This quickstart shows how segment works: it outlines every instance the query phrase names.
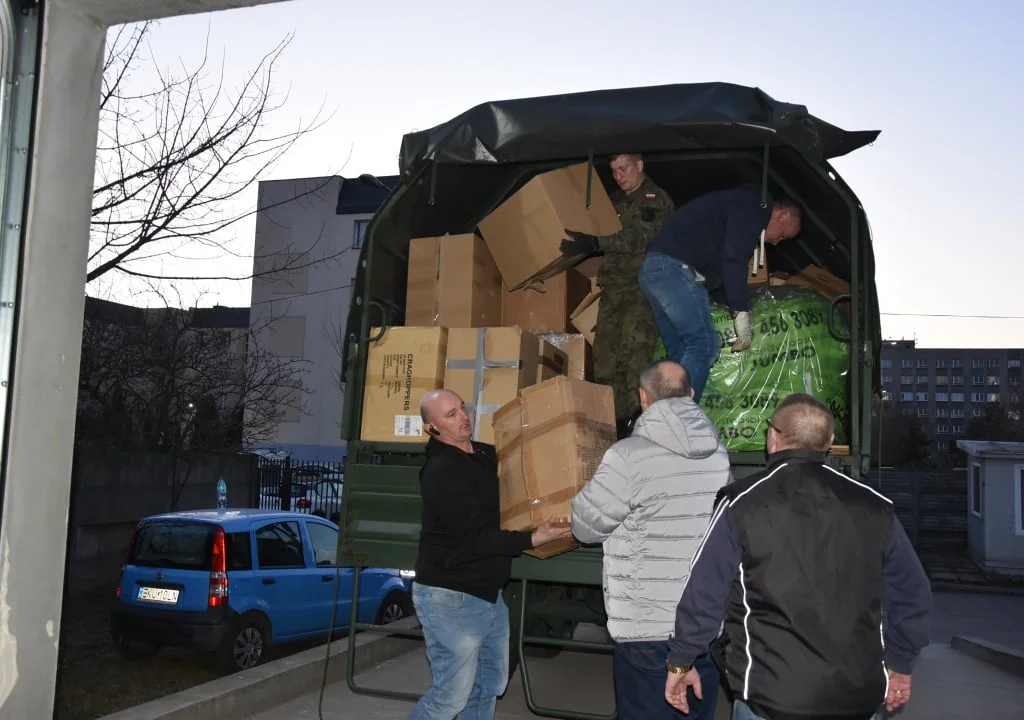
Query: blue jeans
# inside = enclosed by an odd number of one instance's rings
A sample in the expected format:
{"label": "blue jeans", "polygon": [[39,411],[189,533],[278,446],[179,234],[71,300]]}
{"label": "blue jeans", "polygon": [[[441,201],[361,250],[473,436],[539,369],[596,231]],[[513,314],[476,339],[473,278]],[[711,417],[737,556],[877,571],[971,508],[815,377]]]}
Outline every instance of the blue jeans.
{"label": "blue jeans", "polygon": [[712,366],[718,358],[722,343],[713,326],[708,292],[691,267],[667,255],[651,252],[646,256],[638,276],[639,284],[652,309],[658,330],[664,342],[668,359],[678,362],[689,371],[695,402],[700,400]]}
{"label": "blue jeans", "polygon": [[[746,703],[741,700],[737,699],[733,707],[732,720],[764,720],[762,717],[755,714]],[[872,718],[872,720],[882,720],[882,713],[878,711]]]}
{"label": "blue jeans", "polygon": [[432,674],[432,684],[416,704],[409,716],[410,720],[493,720],[497,698],[504,693],[508,681],[509,667],[509,632],[508,610],[501,595],[494,604],[466,593],[414,583],[412,592],[415,608],[425,636],[426,651]]}
{"label": "blue jeans", "polygon": [[683,714],[668,704],[664,697],[667,678],[666,662],[669,650],[667,641],[616,642],[613,655],[613,673],[617,708],[619,720],[713,720],[719,687],[719,672],[708,655],[700,656],[694,664],[701,678],[703,700],[697,700],[692,690],[688,691],[689,714]]}

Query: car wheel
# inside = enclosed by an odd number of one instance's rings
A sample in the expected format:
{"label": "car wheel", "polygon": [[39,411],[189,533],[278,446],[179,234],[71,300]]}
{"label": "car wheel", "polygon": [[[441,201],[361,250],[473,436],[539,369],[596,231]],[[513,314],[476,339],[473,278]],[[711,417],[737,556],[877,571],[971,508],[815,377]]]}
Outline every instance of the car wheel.
{"label": "car wheel", "polygon": [[224,639],[218,651],[220,665],[229,672],[236,672],[256,667],[264,661],[270,638],[268,624],[262,616],[254,613],[241,616],[235,621],[230,632]]}
{"label": "car wheel", "polygon": [[112,638],[115,650],[122,659],[129,661],[142,661],[150,659],[156,655],[160,649],[160,645],[154,643],[128,640],[124,636],[115,634]]}
{"label": "car wheel", "polygon": [[391,592],[386,596],[379,609],[375,620],[375,624],[382,625],[388,624],[409,616],[413,614],[412,604],[407,593],[397,590]]}

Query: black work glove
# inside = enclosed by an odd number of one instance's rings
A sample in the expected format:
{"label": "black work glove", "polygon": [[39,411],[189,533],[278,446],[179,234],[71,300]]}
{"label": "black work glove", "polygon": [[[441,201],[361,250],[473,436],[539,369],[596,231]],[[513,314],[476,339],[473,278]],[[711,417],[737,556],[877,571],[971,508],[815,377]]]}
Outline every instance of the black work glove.
{"label": "black work glove", "polygon": [[599,243],[597,237],[584,233],[565,229],[565,233],[570,239],[563,240],[560,246],[560,250],[562,254],[567,256],[578,255],[588,255],[599,251]]}

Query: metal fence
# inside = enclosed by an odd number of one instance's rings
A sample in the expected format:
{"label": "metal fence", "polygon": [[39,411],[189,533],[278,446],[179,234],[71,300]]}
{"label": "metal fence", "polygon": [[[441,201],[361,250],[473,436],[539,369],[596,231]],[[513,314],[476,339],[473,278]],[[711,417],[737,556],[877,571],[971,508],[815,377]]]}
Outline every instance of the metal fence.
{"label": "metal fence", "polygon": [[947,470],[883,469],[879,482],[878,470],[874,475],[872,484],[893,501],[895,512],[903,524],[912,542],[918,550],[943,549],[967,547],[967,479],[965,470]]}
{"label": "metal fence", "polygon": [[257,481],[254,488],[258,496],[254,499],[254,506],[262,509],[289,510],[314,514],[338,522],[340,518],[344,472],[344,463],[321,463],[297,461],[287,458],[283,460],[261,459],[257,470]]}

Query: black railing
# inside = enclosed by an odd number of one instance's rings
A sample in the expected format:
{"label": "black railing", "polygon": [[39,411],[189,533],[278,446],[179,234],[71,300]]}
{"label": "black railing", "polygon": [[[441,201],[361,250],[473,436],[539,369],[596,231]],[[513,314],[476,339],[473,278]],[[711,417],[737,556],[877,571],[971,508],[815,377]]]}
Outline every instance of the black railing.
{"label": "black railing", "polygon": [[260,459],[258,466],[255,488],[257,495],[253,506],[263,509],[281,509],[314,514],[338,522],[341,510],[344,463],[306,462],[287,458],[283,460]]}

